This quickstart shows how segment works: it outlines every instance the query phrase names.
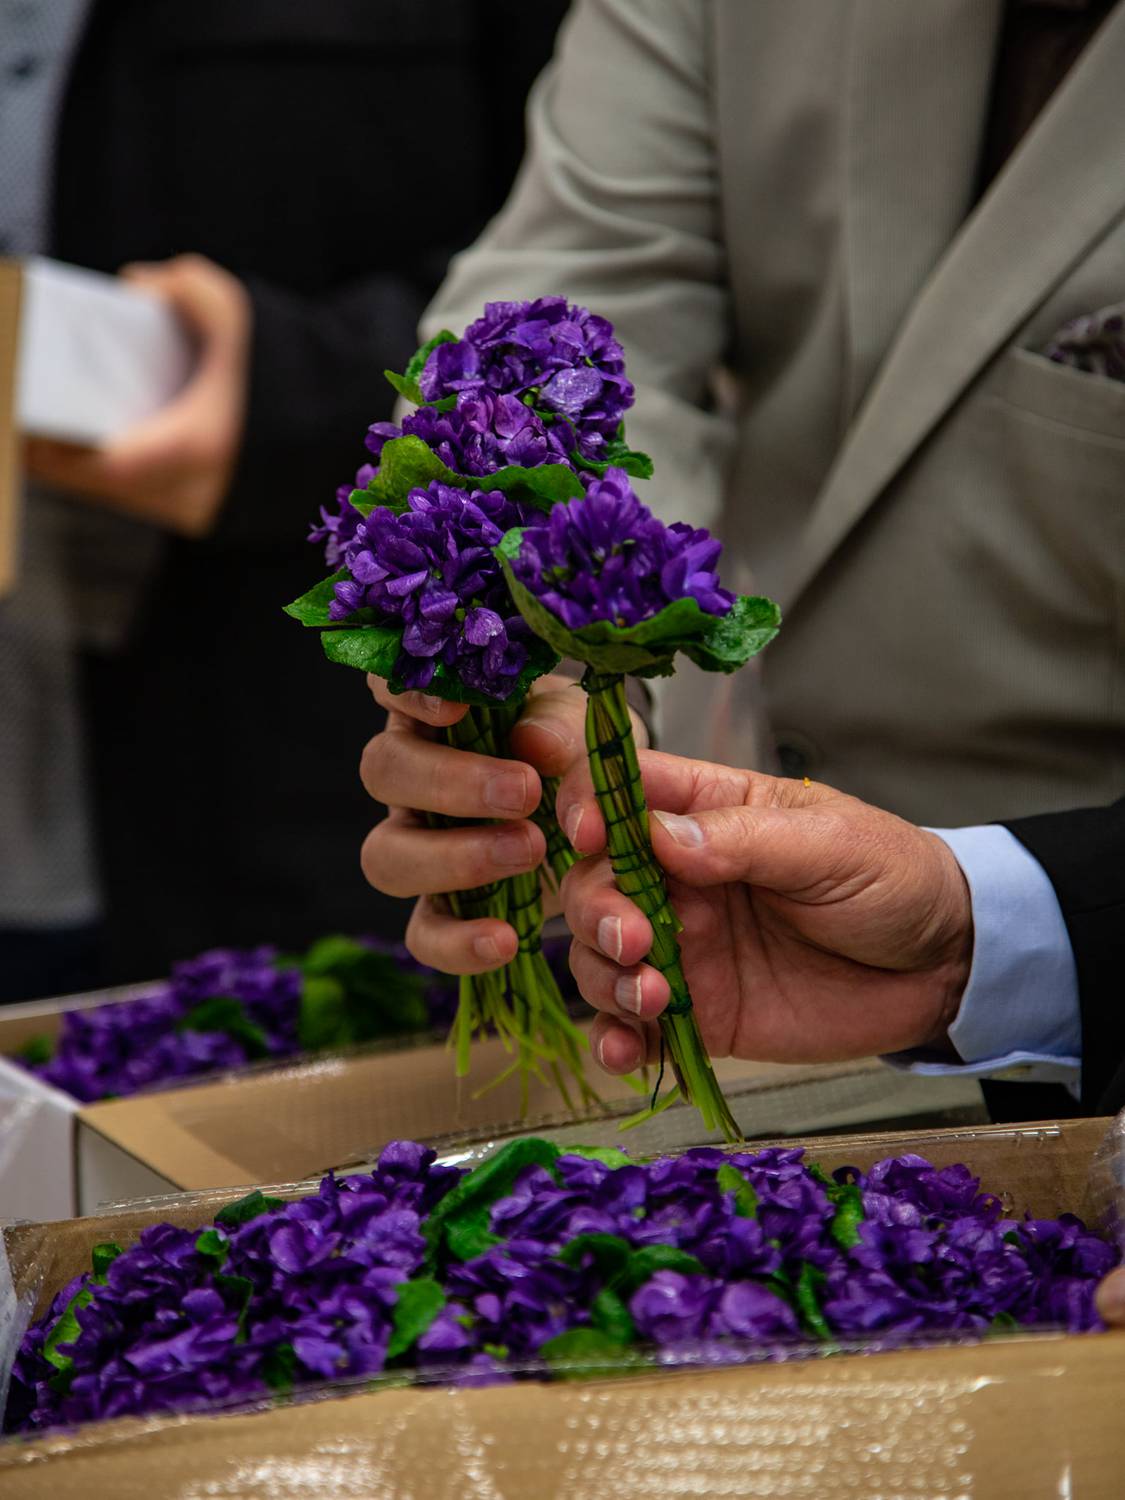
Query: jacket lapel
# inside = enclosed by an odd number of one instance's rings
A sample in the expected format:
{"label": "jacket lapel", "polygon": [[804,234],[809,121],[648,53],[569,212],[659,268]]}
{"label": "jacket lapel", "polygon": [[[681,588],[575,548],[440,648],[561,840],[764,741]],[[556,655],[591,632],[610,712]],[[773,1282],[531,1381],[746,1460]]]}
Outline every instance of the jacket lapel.
{"label": "jacket lapel", "polygon": [[1121,81],[1125,70],[1125,6],[1117,7],[947,250],[910,309],[850,431],[809,519],[781,594],[789,608],[973,378],[1091,244],[1125,208],[1125,111]]}

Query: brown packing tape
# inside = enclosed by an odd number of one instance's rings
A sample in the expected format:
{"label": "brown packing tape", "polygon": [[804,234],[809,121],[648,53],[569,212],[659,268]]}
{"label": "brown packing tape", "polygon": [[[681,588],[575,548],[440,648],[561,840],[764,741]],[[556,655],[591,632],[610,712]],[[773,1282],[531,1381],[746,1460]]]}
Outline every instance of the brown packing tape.
{"label": "brown packing tape", "polygon": [[[204,1500],[321,1500],[332,1495],[437,1500],[472,1495],[497,1500],[573,1500],[605,1493],[626,1500],[653,1495],[798,1497],[821,1500],[879,1496],[1027,1500],[1068,1495],[1119,1497],[1125,1490],[1125,1432],[1120,1421],[1120,1392],[1125,1386],[1125,1333],[1099,1336],[1030,1336],[1004,1341],[574,1384],[527,1383],[476,1390],[405,1389],[334,1397],[248,1413],[107,1423],[72,1435],[0,1445],[0,1491],[6,1500],[115,1496],[117,1500]],[[964,1160],[1015,1209],[1048,1215],[1087,1207],[1090,1165],[1110,1123],[1100,1119],[962,1131],[826,1137],[805,1143],[822,1166],[867,1165],[882,1156],[915,1150],[939,1165]],[[127,1243],[151,1222],[201,1224],[228,1195],[213,1193],[125,1210],[103,1218],[5,1231],[18,1289],[45,1271],[52,1292],[84,1265],[92,1245],[107,1238]]]}
{"label": "brown packing tape", "polygon": [[19,453],[20,440],[16,424],[16,385],[22,273],[18,260],[0,260],[0,599],[9,592],[16,582],[22,505]]}

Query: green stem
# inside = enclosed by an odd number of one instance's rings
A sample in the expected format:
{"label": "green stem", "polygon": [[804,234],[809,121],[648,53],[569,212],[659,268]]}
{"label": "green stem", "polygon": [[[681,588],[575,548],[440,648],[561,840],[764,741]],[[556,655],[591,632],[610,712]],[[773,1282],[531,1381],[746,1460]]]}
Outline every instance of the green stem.
{"label": "green stem", "polygon": [[548,875],[557,890],[566,873],[577,861],[577,856],[557,821],[556,799],[560,783],[558,778],[543,777],[540,804],[532,815],[533,820],[545,835],[547,849],[546,859]]}
{"label": "green stem", "polygon": [[[451,910],[459,917],[495,916],[515,927],[518,943],[516,958],[502,968],[460,979],[458,1014],[452,1029],[459,1077],[469,1072],[472,1037],[492,1029],[516,1057],[500,1079],[516,1072],[521,1081],[523,1113],[527,1107],[529,1078],[550,1076],[570,1106],[564,1075],[572,1076],[584,1104],[598,1101],[586,1079],[582,1054],[587,1042],[569,1016],[554,977],[540,949],[543,920],[540,872],[536,870],[448,896]],[[508,752],[507,739],[522,704],[505,704],[492,709],[472,709],[445,733],[451,746],[494,757]],[[461,820],[431,816],[431,826],[456,826]]]}
{"label": "green stem", "polygon": [[587,692],[586,741],[595,794],[606,826],[608,851],[617,886],[648,916],[654,937],[648,961],[665,976],[672,996],[659,1024],[683,1098],[699,1109],[707,1130],[720,1130],[728,1141],[743,1139],[715,1077],[694,1016],[677,937],[682,925],[669,902],[664,874],[652,851],[648,813],[622,675],[600,674],[588,669],[582,683]]}

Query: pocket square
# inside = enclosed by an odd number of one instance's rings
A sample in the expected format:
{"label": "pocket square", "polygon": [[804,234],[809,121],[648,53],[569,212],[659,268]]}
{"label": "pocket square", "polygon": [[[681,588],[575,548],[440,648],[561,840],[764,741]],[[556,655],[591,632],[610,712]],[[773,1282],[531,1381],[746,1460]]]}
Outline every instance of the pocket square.
{"label": "pocket square", "polygon": [[1125,303],[1118,303],[1072,320],[1061,327],[1043,351],[1052,361],[1119,380],[1125,380]]}

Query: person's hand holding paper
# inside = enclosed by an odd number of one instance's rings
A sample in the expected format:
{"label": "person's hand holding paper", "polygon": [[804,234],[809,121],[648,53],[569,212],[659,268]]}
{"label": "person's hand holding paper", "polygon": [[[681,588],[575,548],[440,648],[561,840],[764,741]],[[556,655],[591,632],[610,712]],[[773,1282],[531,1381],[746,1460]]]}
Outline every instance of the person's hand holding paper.
{"label": "person's hand holding paper", "polygon": [[166,301],[194,345],[195,362],[182,386],[157,410],[99,442],[83,443],[38,435],[27,437],[24,460],[30,476],[69,493],[86,496],[137,518],[189,536],[202,536],[211,529],[226,491],[238,451],[244,416],[251,317],[249,296],[236,277],[202,256],[186,255],[161,263],[126,267],[121,276],[129,285]]}

